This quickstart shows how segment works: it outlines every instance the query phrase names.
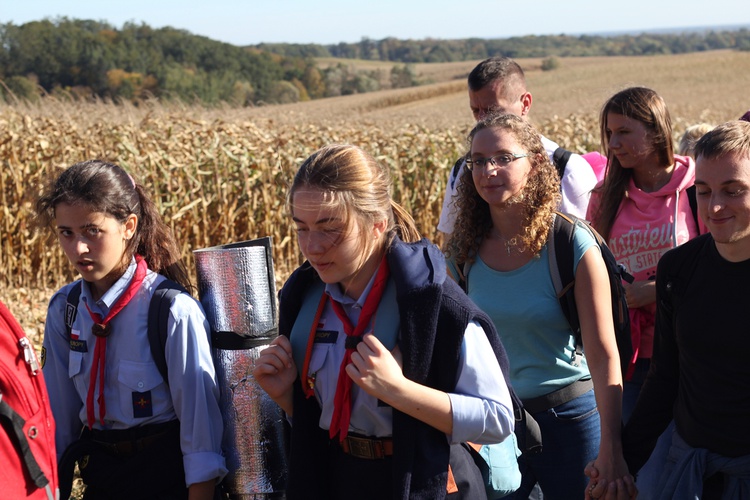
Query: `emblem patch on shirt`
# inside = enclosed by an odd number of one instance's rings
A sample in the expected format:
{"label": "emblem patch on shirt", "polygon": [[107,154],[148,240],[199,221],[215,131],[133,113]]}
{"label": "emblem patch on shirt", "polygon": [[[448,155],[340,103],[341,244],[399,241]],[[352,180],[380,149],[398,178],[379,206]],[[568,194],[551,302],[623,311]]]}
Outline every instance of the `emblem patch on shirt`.
{"label": "emblem patch on shirt", "polygon": [[133,391],[132,394],[133,414],[134,418],[144,418],[153,416],[153,412],[151,390],[144,392],[139,392]]}
{"label": "emblem patch on shirt", "polygon": [[339,333],[337,330],[316,330],[314,343],[335,344]]}
{"label": "emblem patch on shirt", "polygon": [[70,328],[73,325],[77,315],[77,306],[74,305],[67,302],[65,311],[64,318],[66,326]]}
{"label": "emblem patch on shirt", "polygon": [[79,339],[79,333],[73,331],[70,336],[69,343],[71,351],[79,352],[83,353],[88,352],[87,345],[87,341]]}

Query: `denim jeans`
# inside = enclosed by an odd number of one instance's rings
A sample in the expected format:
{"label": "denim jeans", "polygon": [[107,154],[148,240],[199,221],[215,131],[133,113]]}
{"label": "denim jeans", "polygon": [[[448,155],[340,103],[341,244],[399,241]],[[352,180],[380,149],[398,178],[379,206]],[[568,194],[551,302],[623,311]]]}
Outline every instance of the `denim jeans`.
{"label": "denim jeans", "polygon": [[649,500],[656,497],[662,473],[664,469],[672,442],[672,436],[675,431],[675,425],[673,420],[658,439],[657,443],[649,459],[637,474],[636,486],[639,492],[638,496],[639,500]]}
{"label": "denim jeans", "polygon": [[593,389],[575,399],[548,410],[533,415],[539,424],[542,434],[543,452],[528,457],[524,456],[519,458],[519,467],[523,477],[521,486],[517,492],[505,498],[516,499],[528,499],[535,483],[539,483],[545,500],[582,499],[588,480],[584,474],[585,465],[598,455],[600,440],[600,420]]}

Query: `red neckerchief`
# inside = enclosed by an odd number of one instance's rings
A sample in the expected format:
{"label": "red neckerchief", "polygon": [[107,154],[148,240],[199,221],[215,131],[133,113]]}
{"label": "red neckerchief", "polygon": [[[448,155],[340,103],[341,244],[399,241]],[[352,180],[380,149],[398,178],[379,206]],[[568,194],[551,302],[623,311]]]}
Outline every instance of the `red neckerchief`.
{"label": "red neckerchief", "polygon": [[345,353],[339,371],[334,402],[334,410],[328,436],[332,439],[338,434],[341,442],[347,437],[351,415],[351,390],[352,380],[345,371],[346,366],[351,363],[351,356],[357,345],[362,339],[365,330],[376,312],[389,276],[389,267],[385,256],[379,267],[372,286],[363,306],[356,327],[352,324],[340,303],[332,299],[331,303],[334,311],[342,323],[347,336]]}
{"label": "red neckerchief", "polygon": [[116,301],[105,318],[103,320],[100,314],[92,312],[88,305],[84,303],[93,321],[92,332],[96,337],[96,341],[93,358],[93,363],[90,376],[90,384],[88,390],[86,403],[88,426],[90,430],[95,420],[93,403],[96,383],[99,375],[99,392],[97,400],[99,404],[99,415],[101,424],[104,425],[104,418],[106,411],[104,392],[104,384],[106,353],[106,341],[111,332],[110,322],[130,301],[138,291],[147,273],[147,262],[140,256],[136,256],[137,265],[133,278],[127,288]]}

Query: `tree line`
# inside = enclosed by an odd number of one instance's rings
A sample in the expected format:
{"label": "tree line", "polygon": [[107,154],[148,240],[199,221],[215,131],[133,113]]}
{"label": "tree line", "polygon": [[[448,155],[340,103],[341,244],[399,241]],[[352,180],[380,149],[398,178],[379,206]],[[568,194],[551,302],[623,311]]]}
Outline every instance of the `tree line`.
{"label": "tree line", "polygon": [[424,63],[478,60],[501,55],[513,58],[547,57],[628,56],[674,54],[722,49],[750,50],[750,31],[745,28],[735,30],[715,30],[667,34],[645,33],[634,35],[605,36],[601,35],[571,35],[527,36],[498,39],[481,39],[477,38],[446,40],[427,39],[421,40],[402,40],[390,37],[380,40],[365,38],[356,43],[343,43],[327,45],[305,44],[260,44],[253,46],[259,49],[288,56],[309,57],[330,57],[414,63]]}
{"label": "tree line", "polygon": [[211,105],[224,102],[239,106],[290,102],[419,84],[411,65],[394,65],[391,70],[354,71],[353,67],[341,63],[320,69],[313,57],[281,54],[253,47],[239,47],[169,27],[155,29],[145,24],[125,23],[120,30],[104,22],[61,18],[26,23],[22,25],[0,24],[0,98],[36,101],[45,94],[74,99],[96,98],[138,101],[152,96]]}
{"label": "tree line", "polygon": [[[100,21],[62,18],[18,24],[0,24],[0,100],[37,100],[44,95],[75,99],[104,99],[137,101],[154,97],[207,104],[229,103],[238,106],[292,102],[422,84],[414,70],[412,63],[478,60],[498,54],[515,58],[546,57],[553,63],[556,56],[633,55],[670,54],[728,48],[750,51],[750,32],[746,29],[675,34],[651,34],[610,36],[531,36],[502,39],[406,40],[387,38],[378,41],[364,38],[359,42],[330,45],[302,44],[262,44],[246,47],[239,47],[170,27],[155,29],[145,24],[125,23],[121,29]],[[319,57],[388,61],[395,64],[389,69],[362,70],[341,62],[324,67],[315,61]]]}

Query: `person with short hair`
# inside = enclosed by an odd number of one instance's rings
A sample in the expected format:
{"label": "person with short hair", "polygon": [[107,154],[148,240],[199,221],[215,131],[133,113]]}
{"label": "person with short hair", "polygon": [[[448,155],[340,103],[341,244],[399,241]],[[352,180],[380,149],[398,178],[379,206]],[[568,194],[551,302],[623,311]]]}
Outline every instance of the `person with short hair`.
{"label": "person with short hair", "polygon": [[[750,345],[745,313],[750,299],[750,173],[750,122],[731,121],[708,132],[696,143],[696,176],[698,211],[709,232],[666,253],[659,262],[656,283],[657,310],[654,349],[650,370],[633,413],[623,432],[623,449],[631,472],[637,473],[649,457],[659,436],[674,418],[675,428],[670,437],[671,445],[656,491],[649,492],[649,498],[693,498],[733,500],[746,499],[750,493],[750,367],[746,360]],[[591,498],[609,498],[620,491],[598,482],[596,468],[587,467],[593,489],[588,493]]]}
{"label": "person with short hair", "polygon": [[[518,63],[508,57],[496,56],[487,59],[478,64],[470,73],[468,77],[469,104],[474,118],[478,121],[493,113],[510,113],[527,120],[532,104],[532,95],[527,88],[524,71]],[[585,217],[590,195],[597,182],[596,174],[589,163],[578,154],[572,154],[568,160],[561,181],[561,198],[557,208],[561,211],[583,218]],[[456,217],[455,199],[457,195],[457,181],[466,166],[462,157],[450,172],[437,230],[447,235],[453,231]],[[559,145],[540,134],[545,149],[551,160]]]}

